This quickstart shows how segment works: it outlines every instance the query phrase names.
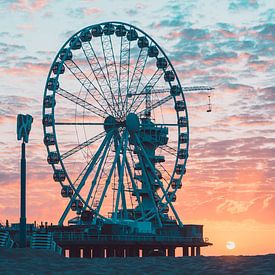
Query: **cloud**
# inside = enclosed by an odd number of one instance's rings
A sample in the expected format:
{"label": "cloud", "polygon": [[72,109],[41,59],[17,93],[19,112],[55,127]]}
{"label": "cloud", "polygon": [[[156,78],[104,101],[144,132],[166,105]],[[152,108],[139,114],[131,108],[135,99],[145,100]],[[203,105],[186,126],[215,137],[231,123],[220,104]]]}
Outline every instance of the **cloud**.
{"label": "cloud", "polygon": [[234,0],[236,1],[232,1],[229,5],[229,10],[234,11],[240,10],[253,9],[257,9],[259,8],[259,4],[257,0]]}
{"label": "cloud", "polygon": [[24,12],[33,13],[43,9],[49,5],[50,1],[51,0],[32,0],[34,1],[28,0],[18,0],[16,1],[9,6],[10,10],[18,12]]}

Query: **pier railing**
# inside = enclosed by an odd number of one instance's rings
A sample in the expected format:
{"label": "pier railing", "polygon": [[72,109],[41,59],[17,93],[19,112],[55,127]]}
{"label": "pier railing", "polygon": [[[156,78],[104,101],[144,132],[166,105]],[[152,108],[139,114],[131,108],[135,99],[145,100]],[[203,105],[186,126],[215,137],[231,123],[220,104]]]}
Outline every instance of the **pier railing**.
{"label": "pier railing", "polygon": [[208,238],[194,237],[171,236],[141,235],[90,235],[89,233],[77,232],[53,232],[54,240],[59,241],[102,241],[106,242],[110,241],[131,242],[148,242],[152,241],[153,242],[186,243],[206,243],[209,241]]}

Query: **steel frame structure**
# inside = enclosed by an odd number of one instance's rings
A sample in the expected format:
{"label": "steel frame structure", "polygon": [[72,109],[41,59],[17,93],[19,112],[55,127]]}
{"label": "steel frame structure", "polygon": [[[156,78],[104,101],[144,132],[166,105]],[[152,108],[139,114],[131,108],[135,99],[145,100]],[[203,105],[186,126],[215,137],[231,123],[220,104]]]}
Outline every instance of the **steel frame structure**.
{"label": "steel frame structure", "polygon": [[[77,224],[114,223],[122,223],[130,220],[136,222],[151,222],[153,228],[160,228],[164,223],[173,221],[182,227],[182,223],[173,204],[185,173],[189,146],[189,128],[188,115],[184,92],[196,90],[196,87],[186,88],[182,87],[176,72],[164,51],[153,38],[137,27],[121,22],[104,22],[81,29],[66,41],[54,59],[47,78],[44,94],[43,109],[43,119],[44,141],[48,154],[48,161],[54,172],[54,180],[60,183],[62,196],[69,200],[58,224],[62,225],[71,211],[75,211],[77,216],[68,222]],[[85,130],[85,133],[94,134],[68,150],[62,139],[62,132],[69,127],[80,127],[93,130]],[[62,108],[59,104],[62,100],[72,103],[83,112],[82,122],[70,118],[63,120],[64,116],[58,115]],[[84,166],[74,180],[66,163],[81,152],[85,157]],[[112,210],[109,216],[103,211],[105,200],[110,192],[112,193]],[[71,86],[65,88],[67,79],[79,85],[79,90],[71,90]],[[164,154],[168,155],[169,163],[166,167],[161,163],[166,161]],[[175,219],[167,216],[170,209]],[[170,141],[171,132],[177,138]],[[87,112],[92,118],[85,121]],[[209,88],[197,87],[200,91]],[[171,114],[172,118],[165,121]],[[95,133],[100,126],[101,130]],[[151,49],[153,54],[148,54]],[[160,116],[165,119],[160,121]]]}

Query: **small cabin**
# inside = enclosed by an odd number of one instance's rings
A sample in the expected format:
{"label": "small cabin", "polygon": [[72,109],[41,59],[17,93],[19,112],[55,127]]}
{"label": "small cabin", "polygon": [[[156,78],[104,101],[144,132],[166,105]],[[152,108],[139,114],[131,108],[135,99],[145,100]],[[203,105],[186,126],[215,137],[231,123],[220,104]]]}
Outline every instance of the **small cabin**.
{"label": "small cabin", "polygon": [[55,75],[58,73],[58,69],[59,70],[59,74],[64,74],[65,70],[65,66],[62,64],[61,66],[61,62],[55,62],[53,66],[52,70]]}
{"label": "small cabin", "polygon": [[127,34],[127,37],[128,41],[134,41],[138,39],[138,35],[135,29],[130,29]]}
{"label": "small cabin", "polygon": [[179,140],[181,144],[183,144],[187,143],[188,139],[188,137],[187,133],[180,133]]}
{"label": "small cabin", "polygon": [[156,203],[160,201],[160,196],[158,194],[154,194],[154,200]]}
{"label": "small cabin", "polygon": [[45,97],[44,100],[44,107],[47,108],[51,108],[55,106],[56,102],[54,96],[50,95],[49,95]]}
{"label": "small cabin", "polygon": [[173,192],[168,192],[167,194],[169,199],[173,202],[177,201],[176,200],[176,194]]}
{"label": "small cabin", "polygon": [[178,158],[180,159],[184,159],[188,157],[187,150],[185,149],[180,149],[178,152]]}
{"label": "small cabin", "polygon": [[164,75],[164,80],[167,82],[171,82],[175,80],[175,76],[173,71],[166,71]]}
{"label": "small cabin", "polygon": [[159,179],[162,179],[163,177],[161,172],[157,169],[155,169],[155,171]]}
{"label": "small cabin", "polygon": [[76,36],[71,39],[69,44],[72,50],[77,50],[81,48],[82,44],[82,43],[79,37]]}
{"label": "small cabin", "polygon": [[48,146],[50,145],[54,145],[55,143],[55,138],[53,134],[49,133],[47,133],[44,137],[44,144]]}
{"label": "small cabin", "polygon": [[169,208],[167,204],[163,203],[159,203],[158,208],[160,212],[164,213],[168,213],[169,212]]}
{"label": "small cabin", "polygon": [[43,125],[47,127],[48,126],[52,126],[54,119],[53,120],[53,115],[51,114],[45,114],[42,120]]}
{"label": "small cabin", "polygon": [[61,190],[61,196],[66,198],[67,197],[72,197],[73,193],[73,189],[69,186],[68,185],[64,185]]}
{"label": "small cabin", "polygon": [[65,173],[62,169],[58,170],[55,170],[53,176],[54,181],[58,182],[63,181],[65,181],[66,176]]}
{"label": "small cabin", "polygon": [[175,103],[175,107],[176,111],[184,111],[185,109],[185,102],[183,101],[176,101]]}
{"label": "small cabin", "polygon": [[166,59],[163,57],[159,58],[157,58],[157,60],[156,65],[158,69],[163,69],[167,68],[168,64]]}
{"label": "small cabin", "polygon": [[71,204],[71,210],[73,211],[77,211],[83,208],[83,202],[81,200],[75,199]]}
{"label": "small cabin", "polygon": [[115,31],[115,27],[112,23],[108,23],[104,25],[103,29],[103,33],[106,35],[113,35]]}
{"label": "small cabin", "polygon": [[87,30],[84,30],[81,32],[79,37],[82,42],[87,42],[91,41],[92,37],[92,35],[90,31],[86,29]]}
{"label": "small cabin", "polygon": [[47,89],[53,91],[53,90],[57,90],[59,87],[59,83],[57,79],[55,78],[50,78],[47,83]]}
{"label": "small cabin", "polygon": [[180,95],[182,90],[180,86],[178,85],[173,85],[170,90],[171,97],[172,96],[179,96]]}
{"label": "small cabin", "polygon": [[181,183],[180,179],[173,179],[172,183],[171,184],[172,189],[181,189],[182,185],[182,181]]}
{"label": "small cabin", "polygon": [[179,117],[178,123],[180,127],[187,127],[187,118],[185,117]]}
{"label": "small cabin", "polygon": [[47,162],[50,164],[58,164],[59,162],[59,156],[57,152],[49,152],[47,159]]}
{"label": "small cabin", "polygon": [[141,48],[145,48],[149,46],[149,42],[147,38],[144,36],[143,37],[139,37],[138,42],[138,47]]}
{"label": "small cabin", "polygon": [[118,25],[116,28],[115,33],[117,37],[122,37],[126,35],[127,31],[124,25]]}
{"label": "small cabin", "polygon": [[101,37],[103,33],[103,30],[101,26],[99,25],[97,25],[93,27],[92,28],[91,32],[94,37]]}
{"label": "small cabin", "polygon": [[148,56],[151,57],[157,57],[159,53],[159,51],[157,47],[153,45],[154,46],[150,46],[148,49]]}
{"label": "small cabin", "polygon": [[62,61],[64,58],[65,62],[67,60],[71,60],[73,56],[72,52],[69,48],[65,48],[61,50],[59,56],[59,57]]}
{"label": "small cabin", "polygon": [[185,174],[186,173],[186,169],[183,164],[177,164],[176,167],[175,172],[176,170],[176,174],[181,175],[181,174]]}

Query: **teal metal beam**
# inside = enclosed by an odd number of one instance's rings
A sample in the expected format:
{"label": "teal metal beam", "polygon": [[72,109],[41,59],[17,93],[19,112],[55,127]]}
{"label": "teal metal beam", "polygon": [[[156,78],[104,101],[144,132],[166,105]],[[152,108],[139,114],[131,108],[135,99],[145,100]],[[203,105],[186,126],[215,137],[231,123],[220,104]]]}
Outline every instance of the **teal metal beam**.
{"label": "teal metal beam", "polygon": [[[105,136],[105,137],[103,141],[99,147],[91,162],[82,179],[76,190],[73,185],[72,188],[74,189],[74,193],[67,206],[60,219],[58,223],[61,227],[62,226],[65,219],[68,214],[69,211],[72,203],[74,199],[78,196],[80,191],[83,187],[84,186],[87,179],[94,167],[96,163],[96,162],[100,155],[107,142],[111,137],[112,135],[112,131]],[[83,201],[84,205],[86,205],[85,202],[86,201]]]}
{"label": "teal metal beam", "polygon": [[134,137],[135,135],[135,139],[139,146],[142,152],[144,157],[153,173],[156,180],[157,180],[160,187],[163,193],[165,198],[174,214],[178,222],[180,227],[183,227],[183,225],[171,201],[167,195],[167,194],[164,188],[162,183],[158,177],[155,171],[155,168],[148,157],[144,148],[140,140],[139,139],[138,135],[135,132]]}

